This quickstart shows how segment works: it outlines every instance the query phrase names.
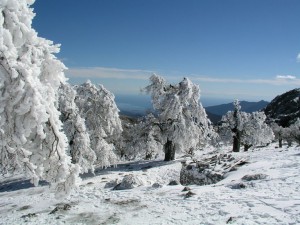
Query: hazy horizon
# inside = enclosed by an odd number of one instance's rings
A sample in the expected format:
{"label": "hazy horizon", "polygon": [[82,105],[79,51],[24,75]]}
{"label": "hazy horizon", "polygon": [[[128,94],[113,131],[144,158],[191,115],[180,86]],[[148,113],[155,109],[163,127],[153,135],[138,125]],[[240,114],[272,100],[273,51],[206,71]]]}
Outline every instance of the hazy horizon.
{"label": "hazy horizon", "polygon": [[[128,95],[124,94],[122,95],[115,95],[115,100],[118,107],[121,112],[129,112],[135,114],[143,114],[147,111],[152,111],[153,109],[151,102],[151,99],[149,95],[142,94],[136,95]],[[228,99],[216,98],[204,97],[200,99],[201,104],[205,107],[231,103],[235,100],[233,99]],[[243,99],[238,99],[241,101],[254,102],[258,102],[262,100],[267,101],[263,99],[262,99],[258,101],[251,101]]]}

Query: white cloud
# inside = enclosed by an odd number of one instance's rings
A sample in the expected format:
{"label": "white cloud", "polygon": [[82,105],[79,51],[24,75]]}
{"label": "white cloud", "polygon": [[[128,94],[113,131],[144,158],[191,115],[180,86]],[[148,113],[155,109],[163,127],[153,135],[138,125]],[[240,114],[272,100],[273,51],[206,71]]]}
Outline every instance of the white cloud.
{"label": "white cloud", "polygon": [[87,78],[85,79],[94,78],[101,78],[120,79],[132,79],[145,80],[149,79],[149,78],[154,71],[143,70],[131,69],[106,68],[104,67],[82,67],[80,68],[71,68],[66,71],[66,76],[69,78]]}
{"label": "white cloud", "polygon": [[291,75],[278,75],[277,74],[276,79],[283,79],[290,80],[294,80],[297,78],[295,76]]}
{"label": "white cloud", "polygon": [[297,62],[300,63],[300,52],[297,56]]}
{"label": "white cloud", "polygon": [[[105,67],[83,67],[79,68],[71,68],[65,72],[68,78],[81,78],[90,79],[97,78],[110,79],[123,80],[127,79],[138,80],[148,80],[149,78],[155,71],[148,70],[130,69],[107,68]],[[192,79],[192,81],[198,82],[219,83],[226,83],[255,84],[278,85],[300,85],[300,80],[296,76],[290,75],[278,75],[271,79],[252,79],[230,78],[225,77],[219,78],[211,76],[203,76],[195,74],[191,74],[187,76]],[[166,73],[161,75],[165,77],[172,80],[179,80],[183,77],[179,76],[176,76]]]}
{"label": "white cloud", "polygon": [[194,74],[194,78],[193,76],[192,80],[197,81],[207,82],[218,83],[232,83],[251,84],[259,84],[278,85],[300,85],[300,79],[298,79],[294,76],[290,75],[279,75],[274,78],[276,79],[242,79],[222,78],[217,78],[205,76],[195,76]]}

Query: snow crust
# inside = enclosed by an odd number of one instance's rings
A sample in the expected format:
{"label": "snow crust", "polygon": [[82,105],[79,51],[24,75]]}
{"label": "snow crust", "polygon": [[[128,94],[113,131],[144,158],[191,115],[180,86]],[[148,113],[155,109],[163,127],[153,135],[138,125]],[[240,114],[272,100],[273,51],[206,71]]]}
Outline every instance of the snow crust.
{"label": "snow crust", "polygon": [[[202,186],[190,185],[191,191],[194,195],[187,196],[187,192],[182,192],[185,186],[179,185],[171,186],[167,184],[172,180],[178,180],[181,167],[180,159],[174,162],[152,161],[141,161],[120,164],[117,168],[101,169],[95,170],[95,176],[88,174],[82,177],[83,181],[77,192],[66,199],[55,199],[53,190],[46,185],[37,187],[28,187],[29,183],[19,177],[13,180],[2,179],[0,185],[0,218],[1,224],[32,224],[120,224],[124,225],[139,224],[233,224],[300,224],[300,218],[300,173],[300,146],[277,148],[273,144],[268,147],[255,149],[246,153],[231,153],[238,157],[247,158],[249,163],[240,167],[237,171],[230,172],[225,179],[213,185]],[[105,184],[111,181],[117,180],[121,181],[125,176],[131,174],[138,178],[142,185],[129,190],[113,190],[113,188],[104,188]],[[229,152],[225,147],[219,152]],[[55,212],[55,208],[61,209]],[[250,176],[260,174],[259,176]]]}

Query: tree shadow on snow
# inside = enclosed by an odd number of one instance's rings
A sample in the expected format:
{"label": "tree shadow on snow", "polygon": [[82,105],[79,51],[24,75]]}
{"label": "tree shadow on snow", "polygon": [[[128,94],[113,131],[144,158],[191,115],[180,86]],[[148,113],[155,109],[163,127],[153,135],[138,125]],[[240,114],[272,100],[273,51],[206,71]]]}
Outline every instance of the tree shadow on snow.
{"label": "tree shadow on snow", "polygon": [[[30,181],[30,179],[18,178],[20,179],[13,179],[8,181],[0,182],[0,193],[5,192],[9,192],[16,191],[24,189],[26,189],[30,188],[35,187]],[[40,181],[39,184],[39,186],[44,186],[49,185],[49,183],[45,181]]]}
{"label": "tree shadow on snow", "polygon": [[[141,171],[146,171],[147,169],[160,167],[163,166],[168,165],[179,162],[177,161],[168,161],[158,160],[152,161],[142,160],[140,161],[130,162],[124,163],[120,163],[115,166],[114,166],[107,168],[99,168],[95,169],[94,174],[90,172],[90,173],[81,174],[80,176],[83,180],[84,179],[96,176],[101,175],[109,174],[113,172],[120,172]],[[5,192],[10,192],[35,187],[30,181],[30,179],[18,178],[16,179],[11,179],[7,181],[0,181],[0,193]],[[49,183],[45,181],[40,181],[38,186],[44,186],[49,185]]]}
{"label": "tree shadow on snow", "polygon": [[120,163],[115,166],[112,166],[108,168],[99,168],[95,169],[94,174],[93,173],[89,173],[81,174],[81,178],[83,179],[100,175],[104,175],[109,174],[113,172],[122,172],[141,171],[146,171],[146,170],[151,168],[155,168],[176,163],[178,163],[178,160],[174,161],[152,160],[153,161],[147,160],[141,160],[139,161],[123,163]]}

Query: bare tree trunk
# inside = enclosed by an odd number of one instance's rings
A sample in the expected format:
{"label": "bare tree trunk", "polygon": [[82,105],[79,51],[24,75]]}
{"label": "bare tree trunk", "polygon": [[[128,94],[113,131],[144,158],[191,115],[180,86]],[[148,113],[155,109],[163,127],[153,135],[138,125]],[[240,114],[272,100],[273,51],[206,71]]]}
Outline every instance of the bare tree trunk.
{"label": "bare tree trunk", "polygon": [[279,138],[279,148],[282,148],[282,138]]}
{"label": "bare tree trunk", "polygon": [[240,138],[240,132],[236,130],[234,133],[235,135],[233,137],[233,152],[239,152],[240,150],[241,141]]}
{"label": "bare tree trunk", "polygon": [[238,152],[240,151],[241,139],[241,135],[239,130],[238,129],[238,113],[239,109],[237,107],[234,112],[234,115],[233,116],[236,123],[234,128],[232,130],[233,134],[234,132],[233,139],[233,152]]}
{"label": "bare tree trunk", "polygon": [[288,146],[289,147],[293,146],[292,145],[292,140],[290,139],[287,140]]}
{"label": "bare tree trunk", "polygon": [[175,146],[172,141],[168,140],[167,141],[164,145],[165,157],[164,161],[170,161],[175,159]]}
{"label": "bare tree trunk", "polygon": [[247,152],[248,151],[251,146],[252,148],[252,145],[245,144],[244,147],[244,151]]}

